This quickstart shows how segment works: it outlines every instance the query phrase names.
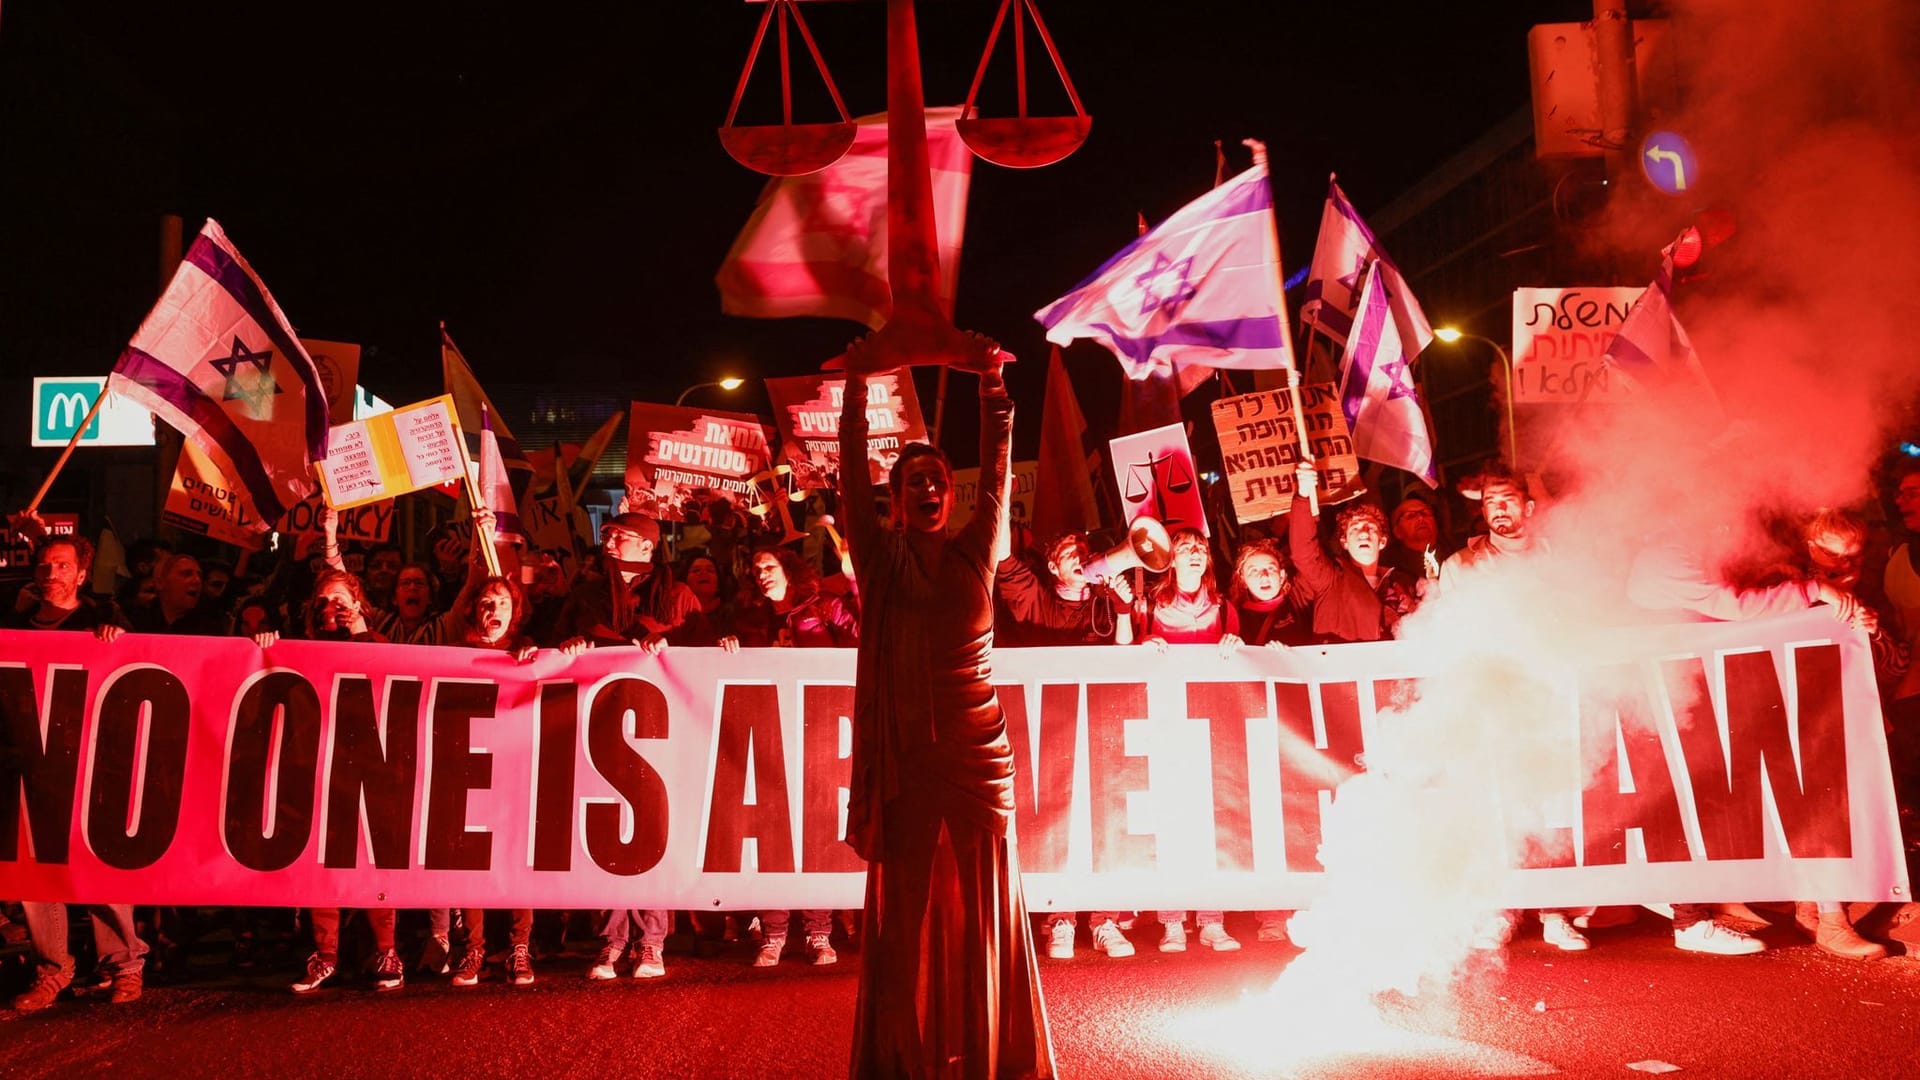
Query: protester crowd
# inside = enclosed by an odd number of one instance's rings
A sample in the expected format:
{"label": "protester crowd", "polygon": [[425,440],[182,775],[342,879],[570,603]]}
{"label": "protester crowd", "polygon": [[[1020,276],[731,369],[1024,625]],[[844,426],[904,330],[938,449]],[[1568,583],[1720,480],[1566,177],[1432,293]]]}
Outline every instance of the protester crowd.
{"label": "protester crowd", "polygon": [[[648,656],[669,648],[850,648],[860,637],[860,591],[828,518],[816,512],[805,540],[784,545],[754,517],[669,527],[643,513],[618,513],[601,526],[599,551],[569,581],[553,557],[512,550],[502,573],[465,537],[493,535],[493,515],[479,510],[470,529],[436,529],[419,560],[390,543],[343,550],[329,519],[313,550],[281,560],[264,576],[153,541],[132,544],[111,591],[96,589],[93,545],[83,536],[43,536],[34,552],[34,576],[6,610],[5,629],[87,631],[109,644],[122,634],[245,635],[266,647],[280,637],[501,650],[523,659],[538,649],[636,648]],[[1113,536],[1035,537],[1016,527],[1014,550],[997,567],[999,644],[1303,648],[1391,639],[1404,618],[1473,575],[1512,559],[1552,559],[1551,537],[1538,536],[1536,491],[1495,464],[1468,486],[1477,501],[1413,490],[1387,508],[1367,499],[1317,509],[1303,493],[1284,517],[1255,526],[1173,529],[1163,573],[1118,556]],[[533,983],[536,953],[554,950],[569,926],[589,926],[602,942],[587,978],[663,977],[669,936],[683,918],[702,950],[740,941],[757,967],[777,966],[790,952],[792,912],[687,913],[653,910],[558,913],[452,907],[420,913],[367,910],[363,943],[339,910],[182,909],[89,904],[95,976],[72,992],[126,1002],[140,998],[148,962],[177,970],[200,939],[227,940],[236,967],[307,958],[289,987],[304,995],[362,969],[379,991],[401,988],[412,972],[471,987],[496,968],[515,986]],[[1819,607],[1871,637],[1909,859],[1920,841],[1920,668],[1908,662],[1920,627],[1920,463],[1909,462],[1889,480],[1892,529],[1856,509],[1822,509],[1775,523],[1782,540],[1777,561],[1756,567],[1711,567],[1678,539],[1654,537],[1634,559],[1625,590],[1650,621],[1749,619]],[[0,936],[30,945],[34,973],[12,1006],[23,1013],[48,1007],[75,978],[65,903],[5,904]],[[1158,920],[1158,950],[1186,951],[1190,924],[1202,949],[1239,950],[1224,911],[1086,912],[1086,937],[1094,951],[1118,959],[1135,953],[1134,926]],[[1765,948],[1751,932],[1767,921],[1743,905],[1672,905],[1675,946],[1694,952],[1741,955]],[[1795,920],[1825,951],[1862,960],[1885,955],[1885,947],[1856,933],[1844,905],[1816,897],[1796,906]],[[824,966],[860,934],[860,912],[801,911],[798,956]],[[1586,930],[1609,916],[1589,910],[1534,912],[1545,941],[1565,951],[1588,949]],[[1075,912],[1043,916],[1047,955],[1071,960],[1079,931]],[[1286,912],[1246,914],[1261,943],[1286,941]],[[1498,949],[1524,920],[1515,912],[1481,929],[1479,946]],[[1907,904],[1892,923],[1897,940],[1912,942],[1920,911]],[[1316,488],[1311,466],[1297,473],[1302,493]],[[490,916],[506,937],[488,937]],[[1459,517],[1458,537],[1441,524]]]}

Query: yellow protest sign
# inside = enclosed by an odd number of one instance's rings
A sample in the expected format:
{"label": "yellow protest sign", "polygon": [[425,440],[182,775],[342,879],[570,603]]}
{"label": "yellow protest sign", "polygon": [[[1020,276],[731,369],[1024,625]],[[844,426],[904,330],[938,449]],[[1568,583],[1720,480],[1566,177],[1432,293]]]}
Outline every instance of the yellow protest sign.
{"label": "yellow protest sign", "polygon": [[346,509],[466,477],[466,450],[451,395],[443,395],[330,429],[328,457],[315,463],[327,504],[336,509]]}

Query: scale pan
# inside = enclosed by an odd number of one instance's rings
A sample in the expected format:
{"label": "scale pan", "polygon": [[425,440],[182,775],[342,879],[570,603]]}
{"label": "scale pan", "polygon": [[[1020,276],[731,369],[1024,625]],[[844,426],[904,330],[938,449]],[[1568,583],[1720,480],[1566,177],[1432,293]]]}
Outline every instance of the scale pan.
{"label": "scale pan", "polygon": [[772,176],[797,176],[818,172],[832,165],[848,152],[856,137],[856,125],[851,122],[721,127],[719,133],[723,146],[734,159],[750,169]]}
{"label": "scale pan", "polygon": [[1008,168],[1038,168],[1056,163],[1075,152],[1088,137],[1092,120],[1090,116],[1080,115],[1069,117],[964,118],[955,122],[958,133],[973,153],[985,160]]}

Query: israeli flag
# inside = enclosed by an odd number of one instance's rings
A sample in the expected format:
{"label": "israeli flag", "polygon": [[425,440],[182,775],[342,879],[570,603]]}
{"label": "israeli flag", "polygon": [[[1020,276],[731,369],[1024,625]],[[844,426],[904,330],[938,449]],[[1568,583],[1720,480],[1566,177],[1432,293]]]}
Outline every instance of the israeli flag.
{"label": "israeli flag", "polygon": [[1132,379],[1143,379],[1181,364],[1240,370],[1293,368],[1293,359],[1280,300],[1277,247],[1271,221],[1272,204],[1266,169],[1257,165],[1186,206],[1115,255],[1073,290],[1036,314],[1050,342],[1062,346],[1080,338],[1096,339],[1112,351]]}

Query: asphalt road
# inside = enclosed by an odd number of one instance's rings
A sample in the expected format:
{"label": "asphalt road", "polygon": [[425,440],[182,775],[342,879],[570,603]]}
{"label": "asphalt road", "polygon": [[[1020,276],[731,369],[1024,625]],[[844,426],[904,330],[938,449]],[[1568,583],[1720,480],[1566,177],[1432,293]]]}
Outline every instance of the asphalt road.
{"label": "asphalt road", "polygon": [[[1593,932],[1596,948],[1584,954],[1559,954],[1527,933],[1445,999],[1393,999],[1365,1023],[1335,1022],[1274,1001],[1267,993],[1297,949],[1253,942],[1252,925],[1229,924],[1248,944],[1238,953],[1159,954],[1153,947],[1157,925],[1144,920],[1133,933],[1139,955],[1119,961],[1083,949],[1072,962],[1043,961],[1043,975],[1060,1073],[1066,1077],[1300,1077],[1437,1078],[1539,1075],[1633,1077],[1630,1063],[1666,1062],[1685,1076],[1903,1078],[1920,1075],[1920,959],[1847,962],[1819,953],[1790,928],[1762,932],[1773,948],[1753,957],[1704,957],[1675,951],[1664,921],[1645,915],[1634,925]],[[358,978],[300,999],[285,991],[290,970],[229,974],[219,954],[199,955],[188,983],[151,986],[142,1001],[126,1006],[66,1001],[28,1017],[0,1010],[0,1075],[9,1078],[118,1076],[161,1077],[804,1077],[844,1075],[857,975],[857,955],[845,952],[838,967],[812,968],[791,958],[775,970],[753,970],[745,944],[708,958],[672,951],[664,980],[586,981],[587,947],[539,961],[536,985],[515,989],[497,977],[465,990],[419,975],[399,992],[378,996]],[[1382,927],[1380,946],[1394,948],[1393,927]]]}

